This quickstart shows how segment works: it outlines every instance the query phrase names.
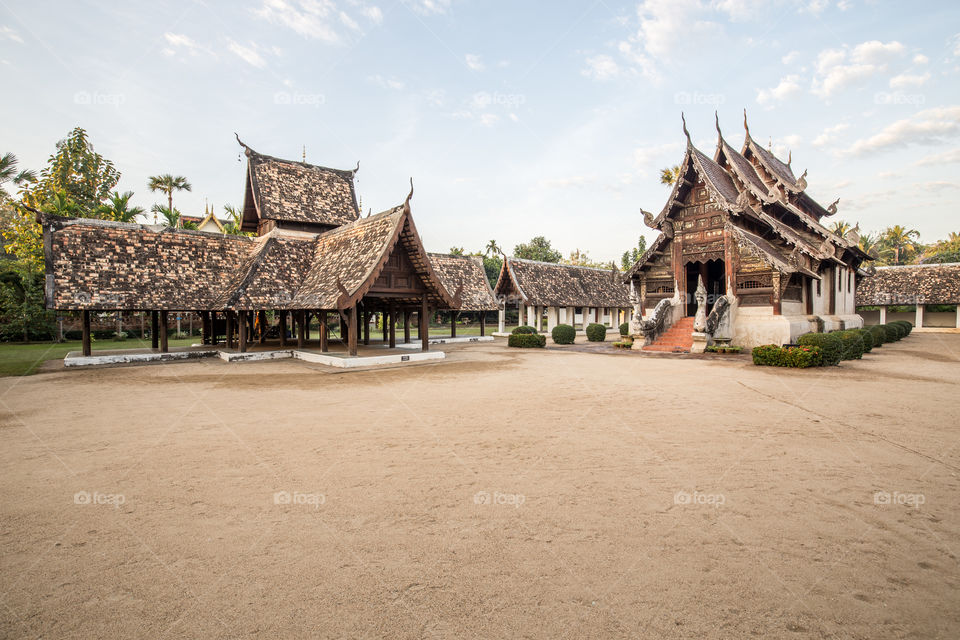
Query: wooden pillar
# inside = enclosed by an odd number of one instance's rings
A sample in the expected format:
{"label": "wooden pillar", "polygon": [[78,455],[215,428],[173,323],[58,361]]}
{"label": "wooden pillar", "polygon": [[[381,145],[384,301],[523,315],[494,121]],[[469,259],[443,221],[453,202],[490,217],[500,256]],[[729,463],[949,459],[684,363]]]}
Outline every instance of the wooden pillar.
{"label": "wooden pillar", "polygon": [[308,311],[304,311],[304,322],[305,326],[304,329],[304,333],[305,341],[309,342],[310,338],[310,329],[311,313]]}
{"label": "wooden pillar", "polygon": [[386,343],[388,340],[388,320],[386,311],[382,311],[380,314],[381,318],[382,330],[382,341]]}
{"label": "wooden pillar", "polygon": [[411,332],[410,321],[411,311],[408,309],[403,312],[404,326],[404,343],[409,344],[411,340]]}
{"label": "wooden pillar", "polygon": [[485,336],[485,321],[486,311],[482,309],[479,313],[480,325],[480,337]]}
{"label": "wooden pillar", "polygon": [[279,324],[280,346],[281,348],[286,346],[287,342],[286,340],[287,322],[287,311],[279,311]]}
{"label": "wooden pillar", "polygon": [[298,327],[297,332],[297,345],[298,349],[302,349],[304,347],[305,333],[305,319],[306,315],[304,311],[299,311],[297,314],[297,323]]}
{"label": "wooden pillar", "polygon": [[239,351],[244,354],[247,350],[248,329],[247,322],[248,311],[240,311],[240,319],[238,328],[239,334]]}
{"label": "wooden pillar", "polygon": [[258,340],[261,345],[265,344],[266,339],[267,327],[267,319],[266,312],[262,310],[258,312],[258,322],[260,329]]}
{"label": "wooden pillar", "polygon": [[356,302],[349,311],[349,327],[348,350],[350,356],[356,356],[358,352],[358,308]]}
{"label": "wooden pillar", "polygon": [[233,347],[233,334],[234,322],[233,311],[229,310],[225,311],[226,317],[225,316],[226,324],[226,346],[228,349]]}
{"label": "wooden pillar", "polygon": [[210,345],[217,345],[217,332],[216,328],[217,316],[217,312],[215,311],[208,312],[209,328],[209,332]]}
{"label": "wooden pillar", "polygon": [[457,317],[459,312],[451,309],[451,338],[456,338],[456,325]]}
{"label": "wooden pillar", "polygon": [[370,343],[370,313],[368,310],[364,310],[362,317],[364,325],[363,332],[363,344],[368,346]]}
{"label": "wooden pillar", "polygon": [[396,310],[395,306],[391,303],[389,310],[390,325],[389,330],[389,348],[396,348]]}
{"label": "wooden pillar", "polygon": [[151,346],[154,350],[159,348],[159,317],[157,311],[151,311]]}
{"label": "wooden pillar", "polygon": [[81,312],[82,326],[82,352],[83,356],[91,356],[91,338],[90,315],[89,310],[84,310]]}
{"label": "wooden pillar", "polygon": [[211,317],[210,311],[200,311],[202,325],[201,329],[202,333],[202,344],[207,345],[211,344],[211,337],[212,331],[210,315]]}
{"label": "wooden pillar", "polygon": [[161,353],[166,353],[169,351],[168,342],[168,333],[167,329],[168,325],[168,312],[164,310],[160,312],[160,349]]}
{"label": "wooden pillar", "polygon": [[421,349],[425,352],[429,350],[429,310],[426,295],[422,299],[419,317],[419,334],[422,344]]}
{"label": "wooden pillar", "polygon": [[328,336],[327,315],[327,311],[321,311],[319,315],[320,327],[319,329],[320,333],[320,346],[321,352],[328,352]]}

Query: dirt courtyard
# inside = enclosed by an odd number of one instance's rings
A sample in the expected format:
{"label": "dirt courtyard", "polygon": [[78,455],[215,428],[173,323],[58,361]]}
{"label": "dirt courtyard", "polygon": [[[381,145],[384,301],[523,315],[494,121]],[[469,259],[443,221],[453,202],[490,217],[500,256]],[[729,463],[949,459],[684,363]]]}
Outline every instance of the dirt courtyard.
{"label": "dirt courtyard", "polygon": [[753,367],[746,358],[707,360],[547,350],[508,350],[502,342],[449,348],[446,362],[363,372],[335,372],[294,360],[227,364],[219,360],[51,373],[0,380],[0,518],[0,636],[7,638],[614,638],[957,638],[960,634],[960,335],[917,333],[834,369],[792,370]]}

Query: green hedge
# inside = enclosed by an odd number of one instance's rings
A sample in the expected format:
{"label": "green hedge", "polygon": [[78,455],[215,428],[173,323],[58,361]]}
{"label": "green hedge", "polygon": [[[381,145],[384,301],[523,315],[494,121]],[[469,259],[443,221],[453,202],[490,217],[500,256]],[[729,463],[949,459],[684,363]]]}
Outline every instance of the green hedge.
{"label": "green hedge", "polygon": [[574,344],[576,335],[576,331],[573,326],[565,324],[559,324],[552,330],[551,334],[553,342],[557,344]]}
{"label": "green hedge", "polygon": [[520,333],[514,333],[508,337],[508,347],[529,348],[543,348],[546,344],[546,336],[538,334]]}
{"label": "green hedge", "polygon": [[873,325],[868,328],[869,333],[870,332],[873,339],[873,347],[881,347],[887,340],[887,334],[883,325]]}
{"label": "green hedge", "polygon": [[839,336],[843,344],[843,349],[842,360],[861,359],[864,351],[864,345],[858,329],[844,330],[830,332]]}
{"label": "green hedge", "polygon": [[537,334],[538,332],[534,327],[526,325],[522,325],[513,329],[511,333],[514,335],[523,334]]}
{"label": "green hedge", "polygon": [[619,331],[621,336],[625,336],[629,335],[629,323],[625,322],[619,325]]}
{"label": "green hedge", "polygon": [[604,325],[596,323],[590,323],[586,329],[586,335],[588,340],[592,342],[604,342],[606,335],[607,327]]}
{"label": "green hedge", "polygon": [[903,334],[903,328],[893,324],[887,323],[889,324],[882,325],[886,334],[886,342],[894,342],[900,340]]}
{"label": "green hedge", "polygon": [[899,320],[891,323],[902,329],[903,338],[907,336],[911,333],[913,326],[910,322],[903,320]]}
{"label": "green hedge", "polygon": [[855,329],[860,335],[863,345],[863,352],[868,353],[872,350],[873,344],[873,337],[870,331],[866,329]]}
{"label": "green hedge", "polygon": [[823,366],[833,366],[838,364],[842,360],[844,348],[843,342],[838,335],[830,333],[808,333],[799,337],[797,343],[802,346],[815,346],[820,347],[822,354]]}
{"label": "green hedge", "polygon": [[[800,368],[806,368],[819,366],[823,364],[822,348],[815,346],[783,347],[771,344],[755,347],[752,351],[753,364],[763,366],[774,366]],[[815,335],[825,335],[823,334],[811,334]]]}

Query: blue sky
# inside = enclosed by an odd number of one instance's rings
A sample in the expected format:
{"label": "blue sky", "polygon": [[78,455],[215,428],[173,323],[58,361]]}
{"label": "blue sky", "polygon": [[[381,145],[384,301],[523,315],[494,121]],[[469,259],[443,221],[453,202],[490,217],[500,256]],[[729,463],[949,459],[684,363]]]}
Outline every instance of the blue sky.
{"label": "blue sky", "polygon": [[97,149],[123,172],[120,189],[135,191],[135,203],[148,207],[162,198],[146,189],[147,176],[166,172],[188,176],[195,190],[175,196],[175,203],[186,215],[242,202],[244,171],[233,132],[262,153],[298,159],[305,144],[308,162],[345,169],[361,163],[357,184],[364,210],[379,211],[404,200],[410,175],[415,179],[414,217],[429,250],[480,249],[493,237],[506,249],[537,234],[546,235],[565,254],[578,247],[597,260],[615,259],[644,232],[640,208],[659,212],[669,193],[657,180],[658,168],[679,162],[684,146],[679,113],[684,110],[695,144],[708,155],[715,150],[714,110],[728,142],[739,148],[743,141],[742,110],[747,108],[752,135],[784,157],[790,149],[796,174],[807,168],[810,193],[825,205],[840,197],[840,215],[869,231],[899,223],[917,228],[928,242],[958,230],[956,201],[960,193],[960,2],[685,0],[535,2],[524,0],[238,0],[234,2],[5,2],[0,5],[0,66],[4,79],[2,151],[13,151],[24,167],[41,168],[57,140],[78,124],[88,130]]}

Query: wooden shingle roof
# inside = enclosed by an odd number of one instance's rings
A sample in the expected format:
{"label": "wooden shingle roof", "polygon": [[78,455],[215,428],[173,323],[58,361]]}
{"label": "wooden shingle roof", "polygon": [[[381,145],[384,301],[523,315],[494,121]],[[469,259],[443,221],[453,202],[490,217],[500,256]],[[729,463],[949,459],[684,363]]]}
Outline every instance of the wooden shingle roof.
{"label": "wooden shingle roof", "polygon": [[862,279],[858,282],[856,294],[856,306],[932,304],[960,304],[960,262],[947,264],[911,265],[878,267],[874,275]]}
{"label": "wooden shingle roof", "polygon": [[461,289],[461,310],[473,311],[490,310],[495,310],[499,308],[493,291],[489,284],[481,258],[474,256],[455,256],[447,254],[430,253],[429,257],[437,274],[449,292],[454,292]]}
{"label": "wooden shingle roof", "polygon": [[624,284],[621,274],[613,270],[535,261],[516,258],[506,258],[496,288],[497,295],[509,295],[517,291],[526,305],[561,306],[610,307],[625,308],[630,306],[629,288]]}

